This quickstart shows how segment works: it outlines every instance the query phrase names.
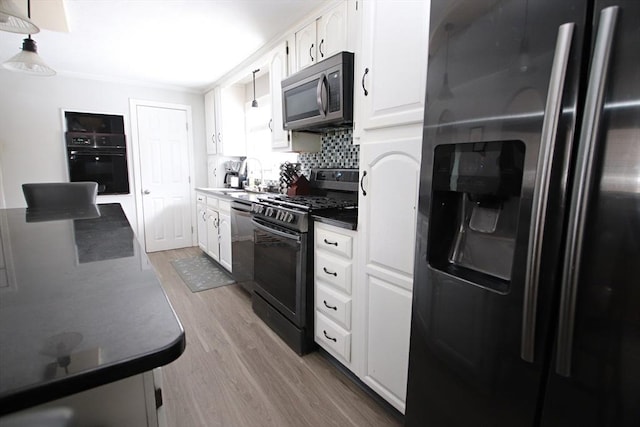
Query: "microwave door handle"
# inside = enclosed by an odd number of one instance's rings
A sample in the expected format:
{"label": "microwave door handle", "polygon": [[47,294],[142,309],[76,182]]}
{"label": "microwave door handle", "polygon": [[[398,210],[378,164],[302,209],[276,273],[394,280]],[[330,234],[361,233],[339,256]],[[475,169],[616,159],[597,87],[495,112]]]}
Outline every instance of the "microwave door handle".
{"label": "microwave door handle", "polygon": [[320,78],[318,82],[316,93],[317,99],[318,110],[322,117],[326,116],[327,92],[326,76],[323,74]]}

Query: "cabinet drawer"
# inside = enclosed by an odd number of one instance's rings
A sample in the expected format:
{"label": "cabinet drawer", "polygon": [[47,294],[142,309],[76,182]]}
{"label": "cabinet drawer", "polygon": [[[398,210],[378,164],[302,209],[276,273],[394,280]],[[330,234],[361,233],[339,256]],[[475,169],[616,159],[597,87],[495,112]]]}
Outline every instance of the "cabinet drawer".
{"label": "cabinet drawer", "polygon": [[329,283],[344,291],[349,295],[351,294],[352,263],[323,252],[316,252],[316,268],[315,272],[316,278]]}
{"label": "cabinet drawer", "polygon": [[316,248],[326,250],[345,257],[351,260],[352,254],[352,240],[351,236],[346,235],[327,230],[318,227],[316,234]]}
{"label": "cabinet drawer", "polygon": [[218,202],[219,210],[222,211],[230,212],[230,202],[226,200],[219,200]]}
{"label": "cabinet drawer", "polygon": [[316,319],[315,334],[317,342],[324,347],[330,349],[342,357],[345,361],[350,362],[351,338],[351,333],[344,330],[336,325],[320,313],[316,311]]}
{"label": "cabinet drawer", "polygon": [[217,208],[219,200],[217,198],[207,196],[209,197],[206,197],[207,202],[207,206]]}
{"label": "cabinet drawer", "polygon": [[347,330],[351,330],[351,298],[345,296],[320,283],[316,282],[316,302],[315,300],[316,309],[321,312]]}
{"label": "cabinet drawer", "polygon": [[206,196],[202,194],[197,193],[196,195],[196,199],[198,203],[206,203]]}

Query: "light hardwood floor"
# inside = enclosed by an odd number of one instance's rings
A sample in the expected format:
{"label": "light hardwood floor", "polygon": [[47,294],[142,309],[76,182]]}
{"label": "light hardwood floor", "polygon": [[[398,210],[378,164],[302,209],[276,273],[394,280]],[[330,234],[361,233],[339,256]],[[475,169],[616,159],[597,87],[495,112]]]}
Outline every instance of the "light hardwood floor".
{"label": "light hardwood floor", "polygon": [[164,380],[164,398],[169,426],[183,427],[242,426],[398,426],[402,423],[378,404],[317,352],[300,357],[291,350],[253,313],[249,295],[237,285],[226,286],[193,294],[182,281],[170,264],[171,260],[198,255],[202,251],[195,247],[149,254],[150,259],[173,306],[185,329],[187,342],[186,350],[177,360],[163,368]]}

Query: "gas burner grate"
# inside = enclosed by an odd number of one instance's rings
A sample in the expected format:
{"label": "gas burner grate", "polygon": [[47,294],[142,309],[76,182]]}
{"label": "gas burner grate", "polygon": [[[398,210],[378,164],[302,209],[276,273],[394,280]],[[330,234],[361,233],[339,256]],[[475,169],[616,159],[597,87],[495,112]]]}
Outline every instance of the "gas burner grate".
{"label": "gas burner grate", "polygon": [[356,207],[357,202],[352,200],[347,200],[323,196],[294,196],[278,195],[270,198],[264,201],[279,203],[296,208],[301,208],[309,211],[314,210]]}

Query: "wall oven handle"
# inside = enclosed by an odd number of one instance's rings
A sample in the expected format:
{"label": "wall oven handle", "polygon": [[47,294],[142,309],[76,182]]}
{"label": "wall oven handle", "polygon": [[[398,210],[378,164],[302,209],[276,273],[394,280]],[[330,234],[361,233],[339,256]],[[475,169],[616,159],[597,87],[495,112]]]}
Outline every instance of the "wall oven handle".
{"label": "wall oven handle", "polygon": [[326,117],[327,91],[327,84],[326,75],[321,75],[323,76],[319,79],[316,91],[317,99],[318,112],[320,113],[322,117]]}
{"label": "wall oven handle", "polygon": [[533,363],[535,355],[535,336],[538,289],[542,249],[542,243],[544,232],[552,161],[554,154],[558,124],[561,110],[562,98],[575,23],[567,23],[559,26],[550,78],[537,165],[532,205],[532,216],[529,231],[528,249],[525,276],[521,346],[521,359]]}
{"label": "wall oven handle", "polygon": [[601,10],[598,30],[594,47],[590,74],[588,83],[578,149],[576,169],[569,208],[569,220],[563,267],[558,331],[557,340],[556,373],[562,376],[569,377],[571,373],[571,363],[577,291],[589,198],[593,185],[593,171],[595,163],[595,149],[598,136],[612,44],[614,35],[618,10],[617,5]]}
{"label": "wall oven handle", "polygon": [[301,241],[300,237],[296,235],[292,235],[269,227],[259,223],[253,219],[252,220],[252,224],[257,228],[269,233],[285,238],[299,242]]}

